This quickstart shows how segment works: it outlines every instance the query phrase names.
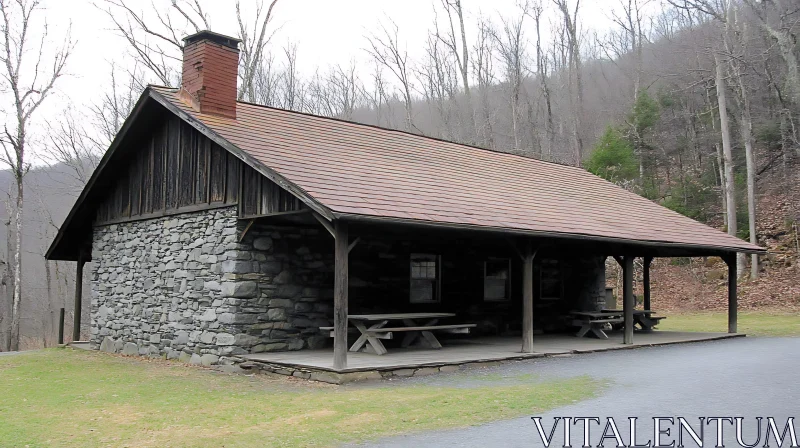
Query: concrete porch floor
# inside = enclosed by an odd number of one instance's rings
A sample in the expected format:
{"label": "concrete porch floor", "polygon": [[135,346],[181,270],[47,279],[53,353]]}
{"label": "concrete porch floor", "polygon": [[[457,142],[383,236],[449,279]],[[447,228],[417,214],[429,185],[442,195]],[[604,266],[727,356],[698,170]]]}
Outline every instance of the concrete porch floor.
{"label": "concrete porch floor", "polygon": [[438,350],[419,348],[388,348],[388,354],[380,356],[368,353],[348,352],[348,368],[336,371],[332,366],[333,358],[333,349],[261,353],[241,356],[245,359],[273,372],[303,377],[312,372],[327,372],[335,374],[344,374],[358,372],[383,372],[420,369],[447,366],[459,366],[465,364],[495,362],[559,355],[634,348],[638,347],[703,341],[746,336],[742,334],[654,331],[649,333],[635,333],[633,345],[623,345],[621,332],[609,332],[609,339],[605,340],[584,337],[578,338],[570,334],[559,334],[537,335],[534,340],[534,353],[521,353],[521,338],[501,337],[443,340],[443,348]]}

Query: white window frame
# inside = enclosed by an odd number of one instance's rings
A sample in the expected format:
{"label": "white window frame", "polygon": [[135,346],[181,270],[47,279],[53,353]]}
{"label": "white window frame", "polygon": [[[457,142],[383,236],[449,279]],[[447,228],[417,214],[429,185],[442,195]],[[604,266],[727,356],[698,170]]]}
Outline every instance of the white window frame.
{"label": "white window frame", "polygon": [[[505,302],[510,301],[511,293],[512,264],[510,258],[501,258],[490,258],[484,261],[484,271],[483,275],[484,281],[484,287],[483,300],[486,302]],[[486,298],[486,282],[489,277],[487,276],[488,270],[488,264],[492,262],[507,262],[507,274],[505,290],[506,294],[504,298]]]}
{"label": "white window frame", "polygon": [[[436,304],[441,302],[441,256],[436,254],[426,253],[411,253],[409,259],[409,302],[413,304]],[[423,300],[415,299],[413,292],[415,280],[431,280],[433,291],[432,300]],[[435,263],[434,268],[434,278],[418,276],[414,277],[414,266],[415,258],[418,259],[426,258]]]}

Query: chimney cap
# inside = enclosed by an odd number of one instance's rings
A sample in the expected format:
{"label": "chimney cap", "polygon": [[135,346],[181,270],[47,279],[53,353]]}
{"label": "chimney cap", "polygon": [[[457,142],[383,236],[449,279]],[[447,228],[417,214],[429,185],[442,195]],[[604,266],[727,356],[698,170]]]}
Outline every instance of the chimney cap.
{"label": "chimney cap", "polygon": [[207,30],[203,30],[183,38],[184,45],[186,45],[200,41],[207,40],[238,50],[238,45],[241,41],[240,39],[224,35]]}

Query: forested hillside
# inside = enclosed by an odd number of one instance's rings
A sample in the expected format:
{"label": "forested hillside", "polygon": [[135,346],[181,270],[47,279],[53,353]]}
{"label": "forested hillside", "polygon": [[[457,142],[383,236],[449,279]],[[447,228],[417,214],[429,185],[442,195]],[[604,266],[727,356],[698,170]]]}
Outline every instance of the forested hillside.
{"label": "forested hillside", "polygon": [[[515,14],[497,18],[481,14],[481,3],[464,0],[431,0],[436,13],[421,58],[411,59],[404,32],[387,17],[354,48],[360,60],[319,69],[311,76],[296,69],[304,50],[291,42],[284,46],[269,41],[281,3],[276,0],[254,9],[257,14],[244,14],[235,6],[242,38],[239,89],[240,100],[383,126],[572,165],[578,165],[680,213],[767,247],[771,252],[760,259],[740,257],[743,307],[800,306],[797,274],[800,162],[800,80],[798,34],[800,30],[800,6],[793,0],[621,0],[608,2],[612,28],[593,29],[585,23],[578,0],[530,0],[521,3]],[[113,67],[113,84],[95,94],[94,106],[84,111],[69,110],[41,130],[40,151],[51,163],[26,172],[24,183],[32,192],[24,198],[22,333],[29,346],[54,343],[52,310],[62,306],[74,283],[71,263],[45,264],[42,254],[97,160],[116,133],[146,83],[178,86],[183,36],[214,25],[200,1],[175,1],[156,5],[157,11],[141,11],[135,1],[107,0],[98,5],[108,12],[109,32],[125,37],[128,68]],[[724,306],[720,260],[659,260],[654,266],[654,295],[667,310],[682,307],[705,309]],[[10,309],[13,298],[14,246],[6,243],[3,305],[0,309],[0,349],[7,346]],[[18,186],[9,172],[4,232],[7,241],[15,241],[13,215]]]}

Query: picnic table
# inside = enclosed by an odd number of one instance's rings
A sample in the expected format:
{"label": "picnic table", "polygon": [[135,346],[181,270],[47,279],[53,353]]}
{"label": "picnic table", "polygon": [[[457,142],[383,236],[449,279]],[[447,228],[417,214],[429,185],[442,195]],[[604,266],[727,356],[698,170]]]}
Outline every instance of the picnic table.
{"label": "picnic table", "polygon": [[609,339],[603,328],[609,325],[619,324],[624,322],[623,313],[616,314],[608,312],[602,311],[573,311],[569,314],[573,316],[572,325],[580,328],[575,337],[582,337],[590,333],[590,332],[600,339]]}
{"label": "picnic table", "polygon": [[[653,329],[661,320],[667,318],[663,316],[655,316],[656,312],[651,310],[640,310],[634,309],[633,312],[634,325],[638,325],[642,331],[647,332],[652,331]],[[624,311],[617,309],[603,309],[602,312],[611,315],[624,315]]]}
{"label": "picnic table", "polygon": [[[350,348],[349,351],[356,352],[367,346],[376,354],[381,355],[386,354],[387,350],[381,341],[383,339],[393,339],[394,333],[405,333],[401,346],[408,347],[419,339],[430,348],[438,349],[442,346],[432,331],[443,331],[451,333],[466,333],[477,324],[458,324],[438,325],[439,320],[443,318],[455,317],[455,313],[389,313],[387,314],[368,314],[348,315],[348,321],[360,332],[360,336]],[[320,327],[321,330],[331,330],[330,336],[333,337],[333,327]],[[393,326],[386,326],[392,321]]]}

